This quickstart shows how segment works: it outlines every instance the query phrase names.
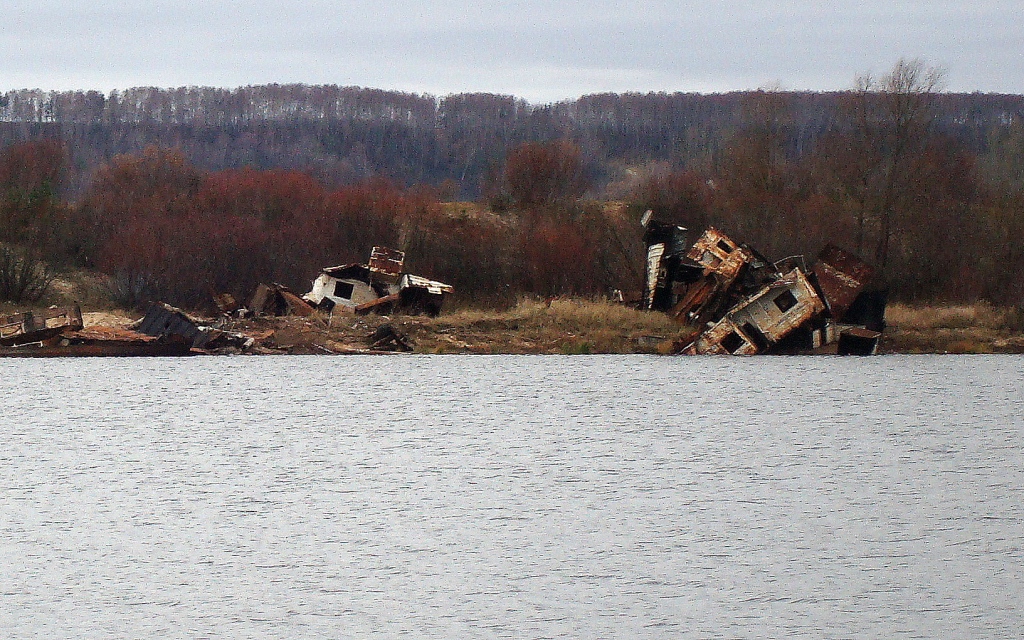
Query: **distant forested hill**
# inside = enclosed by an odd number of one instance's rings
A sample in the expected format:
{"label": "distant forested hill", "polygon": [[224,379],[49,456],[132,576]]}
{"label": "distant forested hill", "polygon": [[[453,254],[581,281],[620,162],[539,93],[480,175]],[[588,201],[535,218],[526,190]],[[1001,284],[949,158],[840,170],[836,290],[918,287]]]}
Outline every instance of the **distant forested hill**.
{"label": "distant forested hill", "polygon": [[[452,196],[475,198],[499,169],[509,150],[522,142],[568,139],[580,146],[598,196],[629,167],[659,162],[678,168],[714,164],[733,135],[751,124],[750,104],[758,92],[705,95],[680,93],[598,94],[548,105],[533,105],[509,95],[463,94],[442,97],[362,88],[293,84],[222,89],[203,87],[130,89],[122,92],[13,90],[0,95],[0,146],[31,140],[57,138],[65,142],[71,155],[71,174],[65,183],[72,196],[84,189],[96,167],[118,154],[139,153],[148,145],[178,148],[196,165],[208,170],[242,167],[300,169],[335,187],[382,175],[401,184],[448,184]],[[937,127],[981,157],[1024,120],[1024,95],[939,94]],[[780,93],[785,102],[782,130],[788,155],[797,160],[818,141],[850,121],[837,115],[845,93]]]}

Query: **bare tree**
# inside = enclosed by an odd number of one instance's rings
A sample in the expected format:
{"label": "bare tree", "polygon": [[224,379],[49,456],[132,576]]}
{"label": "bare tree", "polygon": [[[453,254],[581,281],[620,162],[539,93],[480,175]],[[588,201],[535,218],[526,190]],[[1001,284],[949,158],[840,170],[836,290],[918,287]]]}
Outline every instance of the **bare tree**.
{"label": "bare tree", "polygon": [[884,269],[889,261],[892,241],[898,229],[902,214],[917,187],[914,165],[929,144],[935,117],[934,96],[941,89],[944,73],[942,69],[928,65],[920,59],[900,59],[888,74],[877,80],[869,75],[860,76],[847,104],[855,123],[849,150],[849,192],[856,205],[857,249],[864,253],[872,230],[875,236],[874,257],[878,265]]}

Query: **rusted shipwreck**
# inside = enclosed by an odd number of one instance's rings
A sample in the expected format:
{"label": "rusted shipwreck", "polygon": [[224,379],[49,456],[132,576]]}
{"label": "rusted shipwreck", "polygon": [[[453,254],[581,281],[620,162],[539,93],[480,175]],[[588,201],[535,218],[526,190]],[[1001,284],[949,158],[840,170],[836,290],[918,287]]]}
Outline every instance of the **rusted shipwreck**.
{"label": "rusted shipwreck", "polygon": [[642,220],[647,248],[646,278],[642,306],[648,310],[665,312],[682,323],[698,328],[689,340],[679,345],[678,353],[690,355],[719,354],[743,355],[822,352],[827,353],[870,355],[876,353],[884,326],[885,290],[869,288],[875,276],[875,269],[854,255],[834,245],[825,246],[809,270],[800,256],[772,262],[748,245],[737,243],[718,229],[708,227],[693,245],[686,244],[686,228],[655,221],[648,211]]}
{"label": "rusted shipwreck", "polygon": [[311,290],[302,297],[309,304],[328,311],[345,311],[359,314],[399,312],[435,316],[439,314],[446,296],[455,290],[451,285],[404,272],[405,252],[383,247],[373,247],[369,263],[357,263],[324,268],[313,282]]}
{"label": "rusted shipwreck", "polygon": [[191,354],[191,344],[164,336],[152,336],[128,329],[105,327],[84,327],[81,311],[77,304],[67,308],[53,308],[44,312],[26,312],[0,317],[0,357],[70,357],[181,356]]}

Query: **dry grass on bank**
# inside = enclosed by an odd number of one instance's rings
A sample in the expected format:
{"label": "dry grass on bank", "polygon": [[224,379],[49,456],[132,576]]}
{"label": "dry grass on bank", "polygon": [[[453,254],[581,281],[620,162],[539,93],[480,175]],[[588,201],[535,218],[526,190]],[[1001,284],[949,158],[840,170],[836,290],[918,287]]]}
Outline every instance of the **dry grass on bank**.
{"label": "dry grass on bank", "polygon": [[1024,309],[1017,307],[996,307],[984,302],[970,305],[919,305],[891,304],[887,310],[886,319],[889,326],[883,339],[883,350],[887,352],[916,353],[1024,353]]}
{"label": "dry grass on bank", "polygon": [[[382,324],[389,323],[407,337],[417,353],[540,354],[635,353],[668,353],[688,341],[694,331],[670,320],[666,314],[642,312],[613,302],[572,298],[545,300],[526,298],[508,310],[466,309],[446,309],[439,317],[409,316],[359,316],[337,314],[331,319],[318,313],[308,318],[265,318],[227,322],[225,328],[243,331],[288,352],[309,353],[367,349],[367,337]],[[889,326],[880,345],[881,353],[1024,353],[1024,308],[997,307],[984,303],[969,305],[908,305],[891,303],[886,316]],[[33,305],[0,304],[0,314],[80,303],[86,325],[122,327],[141,316],[114,308],[100,277],[92,274],[75,274],[59,279],[47,297]]]}
{"label": "dry grass on bank", "polygon": [[977,328],[1018,331],[1024,330],[1024,309],[1008,307],[998,307],[985,303],[978,303],[971,305],[947,305],[939,306],[933,305],[911,306],[903,304],[893,304],[889,306],[886,315],[887,322],[894,326],[919,329],[960,329]]}
{"label": "dry grass on bank", "polygon": [[560,353],[564,354],[657,352],[666,350],[671,343],[686,334],[686,329],[669,319],[665,314],[641,312],[612,302],[577,299],[556,299],[549,301],[525,299],[508,311],[460,310],[434,318],[404,318],[397,322],[401,330],[408,332],[419,352],[436,353]]}

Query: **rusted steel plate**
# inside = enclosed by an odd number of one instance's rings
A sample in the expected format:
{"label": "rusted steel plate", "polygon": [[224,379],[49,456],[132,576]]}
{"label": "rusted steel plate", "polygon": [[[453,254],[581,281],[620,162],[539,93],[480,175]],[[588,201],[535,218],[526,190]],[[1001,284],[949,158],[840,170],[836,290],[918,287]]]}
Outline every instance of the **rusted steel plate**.
{"label": "rusted steel plate", "polygon": [[391,294],[366,303],[361,304],[354,307],[354,312],[358,315],[363,315],[376,310],[390,307],[398,303],[400,299],[399,294]]}
{"label": "rusted steel plate", "polygon": [[0,346],[13,346],[44,341],[54,337],[64,331],[71,331],[83,328],[83,322],[80,309],[77,304],[70,307],[49,309],[38,312],[26,312],[4,316],[0,316]]}
{"label": "rusted steel plate", "polygon": [[812,269],[820,289],[829,307],[833,318],[840,320],[866,284],[875,274],[875,269],[853,254],[830,244],[821,251]]}
{"label": "rusted steel plate", "polygon": [[825,311],[825,305],[803,272],[797,268],[775,282],[766,286],[734,307],[728,314],[728,318],[738,325],[750,324],[760,332],[769,343],[776,343],[793,331]]}
{"label": "rusted steel plate", "polygon": [[404,260],[405,256],[404,252],[384,247],[376,246],[372,248],[369,264],[369,269],[371,273],[377,274],[396,281],[401,274],[404,267]]}
{"label": "rusted steel plate", "polygon": [[838,355],[876,355],[878,346],[882,333],[861,327],[849,327],[843,329],[840,333],[837,350]]}
{"label": "rusted steel plate", "polygon": [[728,318],[724,318],[700,335],[680,352],[685,355],[756,355],[760,351],[754,339]]}
{"label": "rusted steel plate", "polygon": [[304,317],[310,315],[314,312],[314,308],[304,300],[290,291],[282,288],[277,292],[285,302],[290,312],[295,315]]}

